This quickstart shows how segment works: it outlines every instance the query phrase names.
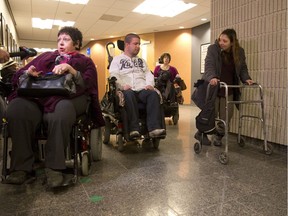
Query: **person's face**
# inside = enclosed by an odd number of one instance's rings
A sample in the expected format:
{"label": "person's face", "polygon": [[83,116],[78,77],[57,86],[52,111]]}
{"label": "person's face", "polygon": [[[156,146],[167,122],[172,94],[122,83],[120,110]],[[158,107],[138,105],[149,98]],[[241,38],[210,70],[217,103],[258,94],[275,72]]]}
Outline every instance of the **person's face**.
{"label": "person's face", "polygon": [[227,35],[223,34],[221,34],[219,38],[219,44],[222,50],[227,51],[229,51],[232,45],[232,44],[230,40]]}
{"label": "person's face", "polygon": [[170,60],[168,56],[164,56],[163,61],[164,64],[169,64],[170,62]]}
{"label": "person's face", "polygon": [[73,43],[73,41],[69,35],[64,33],[60,35],[59,36],[57,40],[58,50],[58,52],[61,54],[63,54],[75,51],[76,50],[76,46],[78,46],[78,45]]}
{"label": "person's face", "polygon": [[126,44],[126,50],[125,50],[127,54],[131,57],[133,57],[137,56],[138,52],[139,54],[140,48],[140,40],[137,38],[132,38],[131,42]]}

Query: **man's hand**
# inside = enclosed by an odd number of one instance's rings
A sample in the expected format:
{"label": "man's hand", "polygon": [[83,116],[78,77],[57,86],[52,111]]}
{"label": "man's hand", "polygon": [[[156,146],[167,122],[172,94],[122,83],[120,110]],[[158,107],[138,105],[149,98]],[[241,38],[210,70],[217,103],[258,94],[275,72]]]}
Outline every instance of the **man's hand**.
{"label": "man's hand", "polygon": [[131,89],[131,86],[127,84],[123,86],[124,91],[125,90],[127,90]]}
{"label": "man's hand", "polygon": [[8,52],[4,50],[0,49],[0,63],[4,63],[8,61],[10,57]]}
{"label": "man's hand", "polygon": [[150,85],[149,85],[144,88],[147,90],[154,90],[154,87]]}

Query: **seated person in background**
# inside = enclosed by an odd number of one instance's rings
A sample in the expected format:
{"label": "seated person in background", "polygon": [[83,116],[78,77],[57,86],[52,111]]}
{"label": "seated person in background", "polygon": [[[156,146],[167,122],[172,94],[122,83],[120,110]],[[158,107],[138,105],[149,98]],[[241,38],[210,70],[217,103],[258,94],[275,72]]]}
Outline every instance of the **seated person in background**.
{"label": "seated person in background", "polygon": [[[57,45],[58,49],[53,52],[47,52],[40,55],[14,74],[12,81],[15,91],[10,94],[6,117],[8,121],[8,129],[12,139],[11,172],[7,179],[7,183],[16,184],[22,184],[27,180],[33,168],[34,158],[32,145],[34,142],[36,131],[42,121],[47,127],[47,141],[45,147],[45,170],[48,186],[53,187],[61,186],[63,179],[63,172],[66,168],[65,163],[65,147],[70,144],[70,135],[72,127],[76,120],[77,115],[85,113],[88,105],[88,101],[91,97],[92,114],[93,122],[98,126],[103,126],[105,123],[100,108],[98,97],[97,72],[94,64],[91,59],[79,53],[82,43],[82,34],[77,28],[71,27],[63,27],[58,33]],[[26,98],[17,96],[17,84],[20,76],[23,75],[35,76],[44,75],[49,72],[60,74],[69,73],[73,74],[76,85],[76,93],[69,97],[55,96],[40,98]]]}
{"label": "seated person in background", "polygon": [[156,87],[159,88],[160,92],[163,94],[164,98],[168,100],[172,103],[176,102],[177,96],[182,97],[182,94],[176,94],[175,88],[171,86],[173,85],[177,87],[180,86],[175,81],[176,77],[177,78],[181,79],[177,69],[173,66],[169,65],[171,60],[171,55],[168,53],[164,53],[160,56],[159,61],[160,65],[157,65],[154,70],[154,77],[158,77]]}
{"label": "seated person in background", "polygon": [[162,129],[161,124],[161,119],[160,98],[156,91],[154,91],[154,76],[150,71],[144,59],[138,57],[137,55],[140,50],[140,38],[138,35],[130,33],[125,36],[124,43],[124,52],[118,56],[114,57],[111,63],[109,71],[110,73],[110,77],[116,77],[117,79],[116,83],[118,89],[123,90],[125,101],[125,108],[128,114],[128,127],[130,132],[129,134],[131,138],[136,138],[140,137],[138,102],[139,101],[145,104],[147,112],[147,127],[149,132],[149,136],[156,137],[165,134],[165,129]]}
{"label": "seated person in background", "polygon": [[17,70],[17,62],[15,62],[12,58],[10,59],[8,60],[10,61],[5,62],[0,69],[1,81],[4,83],[11,83],[11,80],[14,74]]}
{"label": "seated person in background", "polygon": [[0,62],[1,64],[7,62],[9,59],[9,53],[6,51],[0,48]]}

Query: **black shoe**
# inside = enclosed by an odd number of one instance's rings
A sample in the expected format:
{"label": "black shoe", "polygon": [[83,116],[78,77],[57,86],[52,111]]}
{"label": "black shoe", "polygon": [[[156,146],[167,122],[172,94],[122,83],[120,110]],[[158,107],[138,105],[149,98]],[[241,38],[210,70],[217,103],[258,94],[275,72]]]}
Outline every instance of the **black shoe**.
{"label": "black shoe", "polygon": [[160,137],[166,135],[166,130],[164,129],[155,129],[149,132],[149,136],[153,138],[158,137]]}
{"label": "black shoe", "polygon": [[219,135],[213,135],[213,145],[216,146],[222,146],[222,140],[223,136]]}
{"label": "black shoe", "polygon": [[45,171],[47,179],[47,183],[48,187],[49,187],[53,188],[62,186],[63,180],[63,175],[61,171],[57,171],[49,168],[46,168]]}
{"label": "black shoe", "polygon": [[15,171],[11,173],[5,181],[5,183],[10,184],[15,184],[20,185],[27,181],[28,180],[30,175],[29,176],[28,172],[24,171]]}
{"label": "black shoe", "polygon": [[[211,145],[211,142],[208,138],[207,134],[203,134],[202,145],[207,145],[207,146]],[[201,141],[201,139],[202,135],[198,130],[194,136],[194,138],[198,140],[200,143]]]}

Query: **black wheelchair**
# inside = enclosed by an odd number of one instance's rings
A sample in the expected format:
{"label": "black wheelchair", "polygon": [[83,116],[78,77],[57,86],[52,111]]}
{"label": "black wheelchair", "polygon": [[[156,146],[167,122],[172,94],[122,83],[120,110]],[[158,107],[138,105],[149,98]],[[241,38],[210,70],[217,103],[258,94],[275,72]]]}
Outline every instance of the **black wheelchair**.
{"label": "black wheelchair", "polygon": [[[136,141],[139,144],[137,140],[132,139],[129,137],[127,113],[122,105],[124,98],[123,92],[121,95],[121,91],[118,91],[116,87],[116,77],[112,77],[108,79],[106,87],[106,91],[104,96],[100,104],[101,106],[103,116],[105,121],[105,125],[103,139],[103,144],[107,144],[110,142],[110,138],[111,134],[116,135],[116,142],[118,150],[121,152],[124,150],[124,145],[127,143]],[[142,146],[150,146],[154,148],[154,149],[158,149],[159,145],[161,139],[165,139],[166,135],[162,135],[158,137],[151,138],[148,133],[146,121],[146,116],[147,114],[143,103],[139,103],[139,120],[140,132],[142,140]],[[108,55],[108,66],[107,68],[108,70],[113,59],[113,58],[110,54],[109,46],[114,49],[115,47],[114,43],[109,42],[106,44],[106,48]],[[166,129],[164,112],[162,104],[158,104],[161,108],[162,129]],[[117,47],[122,51],[124,51],[124,40],[117,40]]]}
{"label": "black wheelchair", "polygon": [[[92,162],[102,160],[102,128],[97,127],[92,120],[92,106],[91,101],[87,104],[86,112],[79,116],[77,118],[72,128],[70,143],[65,150],[65,154],[66,158],[65,162],[70,175],[72,169],[72,177],[65,180],[62,186],[66,186],[77,182],[80,173],[84,176],[89,175],[89,170]],[[1,179],[3,184],[9,175],[9,169],[8,162],[11,152],[9,151],[10,137],[8,130],[8,123],[3,117],[2,132],[2,136],[3,158]],[[37,129],[35,141],[32,145],[35,153],[35,163],[45,161],[45,153],[44,149],[45,145],[45,141],[47,138],[47,127],[43,124]],[[12,91],[12,87],[7,78],[6,82],[0,81],[0,90],[1,120],[7,105],[6,98]],[[10,53],[10,57],[21,57],[21,61],[26,58],[35,56],[37,53],[33,48],[20,47],[20,52]]]}
{"label": "black wheelchair", "polygon": [[[102,159],[102,129],[95,126],[91,120],[91,104],[87,108],[86,112],[79,116],[77,118],[72,128],[70,143],[65,150],[65,154],[66,158],[65,163],[67,168],[68,178],[64,178],[64,183],[60,186],[65,186],[73,184],[77,182],[81,172],[83,176],[89,175],[90,166],[93,161],[98,161]],[[8,159],[11,152],[9,150],[9,143],[10,137],[8,131],[8,124],[10,123],[3,119],[2,132],[3,159],[2,168],[2,176],[1,174],[2,183],[5,183],[5,181],[9,175]],[[36,133],[35,141],[32,145],[35,153],[35,163],[42,163],[45,159],[45,141],[47,138],[47,129],[43,123],[38,129]],[[36,173],[36,169],[32,171]],[[72,176],[70,175],[72,170]]]}
{"label": "black wheelchair", "polygon": [[[137,139],[131,139],[129,135],[128,126],[128,120],[127,116],[128,114],[125,109],[122,105],[124,98],[123,92],[117,90],[116,85],[116,79],[117,78],[113,77],[108,79],[108,83],[106,88],[106,92],[103,98],[100,103],[102,111],[103,116],[105,121],[105,125],[103,139],[103,143],[106,144],[110,143],[110,135],[116,135],[116,142],[118,151],[122,152],[126,143],[135,142],[140,145]],[[151,147],[155,149],[158,149],[161,139],[165,139],[166,135],[162,135],[157,137],[150,137],[147,129],[146,118],[147,113],[143,104],[139,102],[139,121],[140,131],[142,142],[142,146]],[[166,129],[165,124],[164,113],[162,105],[158,104],[161,108],[162,117],[161,115],[162,123],[162,128]]]}
{"label": "black wheelchair", "polygon": [[157,78],[156,76],[155,79],[155,86],[161,93],[163,100],[163,106],[165,117],[169,117],[170,119],[172,116],[172,121],[174,125],[178,125],[177,124],[179,120],[179,104],[183,104],[184,99],[183,101],[182,90],[186,90],[186,86],[184,82],[180,77],[176,77],[174,81],[172,83],[170,80],[170,72],[168,71],[162,71]]}

